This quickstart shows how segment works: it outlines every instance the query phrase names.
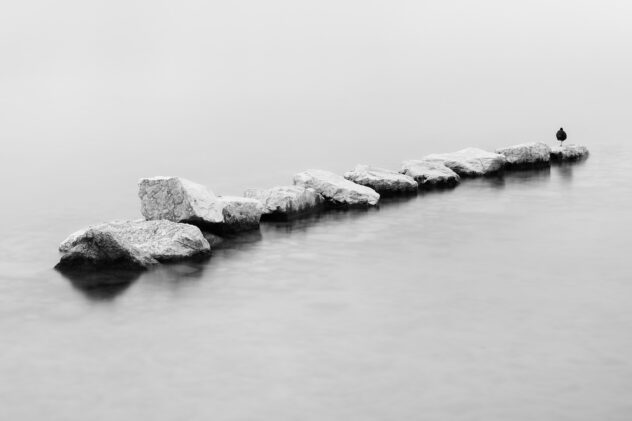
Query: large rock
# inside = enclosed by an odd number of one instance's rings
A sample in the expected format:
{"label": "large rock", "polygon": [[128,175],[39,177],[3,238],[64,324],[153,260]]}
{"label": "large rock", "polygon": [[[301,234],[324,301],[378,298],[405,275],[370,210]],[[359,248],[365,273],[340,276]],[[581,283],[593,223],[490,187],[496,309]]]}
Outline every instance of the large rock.
{"label": "large rock", "polygon": [[491,174],[502,170],[506,162],[506,158],[502,155],[490,152],[477,148],[467,148],[456,152],[440,154],[432,154],[425,157],[424,160],[438,162],[442,163],[462,177],[473,177]]}
{"label": "large rock", "polygon": [[188,224],[175,223],[167,220],[144,221],[116,221],[90,226],[74,233],[61,243],[59,250],[64,253],[56,267],[62,269],[93,268],[112,268],[143,269],[161,262],[179,260],[209,254],[211,249],[199,228]]}
{"label": "large rock", "polygon": [[523,168],[549,166],[550,162],[551,149],[547,144],[540,142],[528,143],[520,144],[498,149],[495,152],[504,156],[507,160],[506,165],[511,168]]}
{"label": "large rock", "polygon": [[214,231],[223,234],[228,234],[257,229],[259,228],[261,216],[264,210],[263,204],[258,200],[250,198],[233,196],[221,196],[220,200],[223,206],[223,216],[224,222],[220,225],[214,226]]}
{"label": "large rock", "polygon": [[167,220],[175,222],[184,222],[194,224],[203,228],[210,225],[223,222],[223,204],[211,191],[204,186],[182,178],[174,177],[154,177],[152,178],[144,178],[139,181],[139,196],[141,200],[141,213],[147,220]]}
{"label": "large rock", "polygon": [[373,189],[381,195],[388,195],[412,193],[418,191],[418,184],[413,178],[395,171],[380,168],[376,168],[365,165],[357,165],[354,170],[344,174],[344,178],[353,182]]}
{"label": "large rock", "polygon": [[554,161],[575,161],[584,159],[588,157],[589,153],[587,147],[579,145],[571,144],[560,146],[555,146],[551,148],[550,158]]}
{"label": "large rock", "polygon": [[460,181],[460,176],[441,162],[422,160],[409,160],[403,162],[400,172],[411,177],[417,182],[420,189],[443,188],[456,186]]}
{"label": "large rock", "polygon": [[329,171],[319,170],[308,170],[294,175],[294,184],[308,188],[312,188],[326,199],[329,204],[338,207],[364,207],[377,205],[380,198],[379,194],[371,188],[357,184]]}
{"label": "large rock", "polygon": [[309,213],[320,209],[324,203],[324,198],[312,188],[307,188],[300,186],[278,186],[268,189],[250,189],[245,192],[244,196],[258,200],[262,203],[264,208],[262,218],[265,219],[288,219]]}

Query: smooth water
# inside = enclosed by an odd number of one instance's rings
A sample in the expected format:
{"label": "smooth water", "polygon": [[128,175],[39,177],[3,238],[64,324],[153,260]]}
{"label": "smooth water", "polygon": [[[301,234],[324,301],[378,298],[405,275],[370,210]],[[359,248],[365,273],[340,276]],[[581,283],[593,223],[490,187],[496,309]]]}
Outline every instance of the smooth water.
{"label": "smooth water", "polygon": [[[65,210],[82,199],[70,194],[31,212],[31,217],[5,221],[2,245],[0,297],[2,344],[0,348],[0,402],[5,419],[221,419],[466,419],[629,419],[632,381],[632,271],[629,258],[632,223],[629,149],[613,152],[600,145],[595,145],[588,161],[546,169],[507,173],[502,177],[467,180],[454,190],[383,202],[379,209],[328,213],[290,223],[265,223],[259,233],[247,235],[215,251],[209,261],[167,265],[139,276],[129,284],[91,289],[52,270],[57,258],[56,245],[68,233],[88,220]],[[115,216],[138,217],[136,197],[121,198],[106,184],[100,192],[104,206]]]}
{"label": "smooth water", "polygon": [[[632,414],[632,153],[630,124],[632,89],[632,6],[628,0],[510,2],[494,0],[444,2],[329,0],[314,2],[243,0],[239,2],[112,0],[105,2],[31,0],[0,5],[0,420],[146,420],[538,420],[631,420]],[[114,219],[140,217],[136,182],[141,176],[178,175],[206,185],[220,195],[241,195],[244,189],[289,184],[294,173],[313,167],[343,173],[361,162],[398,170],[402,160],[474,146],[489,150],[527,141],[552,141],[562,125],[572,142],[587,145],[592,154],[586,162],[465,181],[456,189],[383,202],[377,210],[328,213],[291,223],[268,224],[214,251],[210,260],[162,266],[121,285],[89,289],[83,280],[68,279],[52,269],[59,258],[56,246],[70,233],[86,225]]]}

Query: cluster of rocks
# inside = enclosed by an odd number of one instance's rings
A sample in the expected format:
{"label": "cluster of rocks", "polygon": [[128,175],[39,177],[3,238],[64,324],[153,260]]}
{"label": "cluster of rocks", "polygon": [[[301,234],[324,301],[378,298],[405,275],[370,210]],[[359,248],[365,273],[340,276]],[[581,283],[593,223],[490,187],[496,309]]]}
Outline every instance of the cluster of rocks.
{"label": "cluster of rocks", "polygon": [[258,230],[261,220],[287,220],[300,217],[327,207],[344,208],[377,206],[381,196],[413,194],[420,189],[448,188],[456,186],[462,178],[492,175],[505,169],[547,166],[553,161],[576,161],[589,156],[585,146],[571,145],[551,148],[542,142],[517,144],[491,152],[476,148],[468,148],[453,153],[431,154],[419,160],[404,161],[399,172],[360,164],[342,176],[328,171],[311,169],[294,175],[292,186],[279,186],[268,189],[252,189],[245,192],[243,197],[216,195],[205,186],[179,177],[154,177],[140,179],[138,193],[141,203],[141,213],[145,219],[132,221],[114,221],[91,226],[72,234],[60,245],[61,259],[56,267],[62,270],[89,269],[98,270],[115,266],[128,269],[141,270],[160,263],[209,255],[212,247],[206,239],[218,236],[231,236],[245,231]]}

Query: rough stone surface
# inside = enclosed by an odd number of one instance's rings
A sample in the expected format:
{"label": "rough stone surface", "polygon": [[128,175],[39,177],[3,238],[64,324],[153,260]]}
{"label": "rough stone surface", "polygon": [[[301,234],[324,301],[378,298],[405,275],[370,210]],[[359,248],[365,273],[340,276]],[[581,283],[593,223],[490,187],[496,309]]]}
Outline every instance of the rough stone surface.
{"label": "rough stone surface", "polygon": [[413,178],[395,171],[380,168],[376,168],[365,165],[357,165],[354,170],[344,174],[344,178],[353,182],[373,189],[381,195],[387,195],[411,193],[418,191],[418,184]]}
{"label": "rough stone surface", "polygon": [[232,233],[257,229],[259,228],[260,220],[262,214],[264,210],[263,204],[259,200],[250,198],[233,196],[221,196],[220,200],[223,206],[223,217],[224,221],[219,228],[218,232],[225,233]]}
{"label": "rough stone surface", "polygon": [[456,186],[460,181],[460,176],[441,162],[422,160],[409,160],[403,162],[400,172],[413,178],[418,184],[420,189],[452,187]]}
{"label": "rough stone surface", "polygon": [[442,163],[462,177],[473,177],[491,174],[502,170],[506,162],[506,158],[502,155],[490,152],[477,148],[467,148],[456,152],[440,154],[432,154],[425,157],[424,160],[438,162]]}
{"label": "rough stone surface", "polygon": [[552,161],[575,161],[587,158],[589,154],[587,147],[579,145],[571,144],[560,146],[555,146],[551,148],[551,152],[550,156]]}
{"label": "rough stone surface", "polygon": [[278,186],[268,189],[250,189],[245,192],[244,196],[258,200],[264,205],[263,218],[273,219],[277,218],[282,219],[289,218],[309,213],[321,208],[324,203],[324,198],[313,189],[300,186]]}
{"label": "rough stone surface", "polygon": [[294,175],[294,184],[308,188],[312,188],[326,199],[329,204],[338,207],[361,207],[374,206],[378,203],[380,196],[376,191],[368,187],[357,184],[348,180],[343,177],[328,171],[322,170],[308,170]]}
{"label": "rough stone surface", "polygon": [[142,269],[161,262],[183,259],[210,253],[210,247],[199,228],[191,225],[171,222],[166,220],[146,221],[115,221],[91,226],[74,233],[61,243],[59,250],[64,254],[56,267],[60,268],[115,267],[123,267],[133,269]]}
{"label": "rough stone surface", "polygon": [[147,220],[167,220],[175,222],[188,222],[203,227],[208,224],[223,223],[223,212],[222,202],[208,189],[204,186],[182,178],[174,177],[154,177],[152,178],[144,178],[139,181],[139,196],[141,200],[141,213]]}
{"label": "rough stone surface", "polygon": [[520,168],[544,166],[550,165],[551,148],[547,144],[540,142],[534,142],[530,143],[525,143],[497,149],[495,152],[504,156],[507,160],[506,165],[509,167]]}

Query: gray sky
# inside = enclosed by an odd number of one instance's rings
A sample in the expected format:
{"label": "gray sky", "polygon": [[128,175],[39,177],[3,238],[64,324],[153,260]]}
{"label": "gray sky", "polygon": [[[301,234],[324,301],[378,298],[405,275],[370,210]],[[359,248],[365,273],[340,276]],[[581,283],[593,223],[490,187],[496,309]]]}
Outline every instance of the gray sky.
{"label": "gray sky", "polygon": [[[336,168],[362,161],[391,166],[402,159],[469,146],[494,147],[531,140],[549,140],[560,125],[566,126],[573,141],[586,143],[630,134],[627,124],[632,94],[632,4],[628,1],[338,1],[117,1],[38,1],[5,2],[0,8],[0,132],[5,149],[2,167],[12,169],[26,165],[35,178],[55,170],[59,176],[105,170],[113,165],[130,176],[182,171],[194,178],[206,167],[215,177],[231,168],[269,160],[272,167],[294,170],[310,164]],[[178,165],[173,158],[177,150],[197,151]],[[107,163],[97,162],[96,151]]]}

